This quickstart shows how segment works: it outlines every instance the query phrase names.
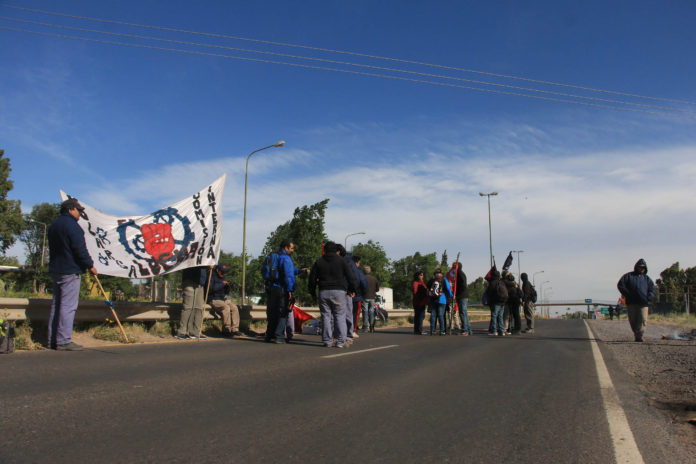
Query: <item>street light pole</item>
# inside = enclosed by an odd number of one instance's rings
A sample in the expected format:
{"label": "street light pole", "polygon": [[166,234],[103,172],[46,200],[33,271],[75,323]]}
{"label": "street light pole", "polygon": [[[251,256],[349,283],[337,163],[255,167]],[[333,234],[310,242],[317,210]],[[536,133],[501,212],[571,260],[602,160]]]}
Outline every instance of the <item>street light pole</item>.
{"label": "street light pole", "polygon": [[536,274],[544,273],[544,270],[536,272],[533,275],[533,286],[535,286],[535,278]]}
{"label": "street light pole", "polygon": [[241,305],[244,305],[246,296],[245,292],[246,272],[246,222],[247,202],[248,170],[249,160],[252,155],[260,151],[275,147],[281,147],[285,145],[285,141],[281,140],[271,145],[255,150],[248,155],[246,160],[245,179],[244,201],[243,224],[243,247],[242,256],[243,260],[242,265],[242,277],[241,300]]}
{"label": "street light pole", "polygon": [[363,235],[366,233],[364,232],[356,232],[358,233],[354,233],[348,234],[345,238],[344,243],[344,247],[347,251],[347,241],[348,237],[356,235]]}
{"label": "street light pole", "polygon": [[490,197],[498,195],[498,192],[484,193],[479,192],[479,196],[486,196],[488,200],[488,208],[489,230],[489,235],[490,257],[490,264],[492,268],[494,263],[493,257],[492,246],[492,235],[491,220]]}
{"label": "street light pole", "polygon": [[540,290],[539,294],[541,298],[542,303],[544,302],[543,295],[544,297],[543,290],[543,286],[545,283],[549,283],[551,282],[547,280],[547,281],[542,282],[540,285]]}
{"label": "street light pole", "polygon": [[512,250],[513,253],[517,253],[518,274],[518,282],[522,281],[521,280],[521,274],[520,257],[520,253],[522,253],[525,251],[523,250]]}

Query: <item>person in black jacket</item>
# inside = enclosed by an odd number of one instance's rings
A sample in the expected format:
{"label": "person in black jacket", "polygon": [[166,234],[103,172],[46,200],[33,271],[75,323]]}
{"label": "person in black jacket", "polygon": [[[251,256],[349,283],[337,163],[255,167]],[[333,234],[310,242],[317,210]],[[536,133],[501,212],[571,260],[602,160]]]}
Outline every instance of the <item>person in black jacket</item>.
{"label": "person in black jacket", "polygon": [[506,334],[519,334],[521,330],[521,323],[519,311],[519,307],[521,303],[522,296],[522,292],[516,282],[512,273],[507,272],[505,283],[508,294],[508,298],[505,304],[504,317],[505,322],[508,327]]}
{"label": "person in black jacket", "polygon": [[653,281],[647,274],[647,264],[643,259],[639,259],[634,266],[634,271],[624,274],[619,281],[617,285],[619,291],[626,301],[626,308],[631,328],[634,333],[635,342],[642,342],[646,326],[648,315],[648,306],[653,300],[655,296],[655,287]]}
{"label": "person in black jacket", "polygon": [[523,331],[523,333],[533,333],[534,331],[535,304],[537,297],[536,291],[533,286],[529,281],[526,273],[521,273],[522,287],[522,300],[524,316],[526,321],[526,327]]}
{"label": "person in black jacket", "polygon": [[228,294],[230,290],[230,285],[229,281],[225,280],[225,275],[228,270],[227,266],[223,264],[218,264],[214,269],[211,278],[209,289],[208,303],[215,313],[221,314],[223,322],[223,335],[227,337],[238,336],[244,335],[239,330],[239,324],[240,320],[238,308],[228,298]]}
{"label": "person in black jacket", "polygon": [[507,300],[507,290],[505,285],[501,279],[500,272],[496,270],[491,270],[491,277],[486,291],[487,301],[491,309],[491,325],[492,331],[488,335],[499,336],[505,336],[503,316],[505,303]]}
{"label": "person in black jacket", "polygon": [[455,298],[457,302],[459,315],[461,323],[461,335],[466,336],[472,335],[472,331],[468,315],[468,296],[469,298],[467,279],[466,274],[462,271],[462,262],[457,262],[456,291]]}
{"label": "person in black jacket", "polygon": [[49,271],[53,280],[53,297],[48,324],[48,347],[56,350],[73,351],[82,350],[82,346],[72,342],[73,323],[79,300],[81,274],[88,269],[93,275],[97,275],[97,271],[87,249],[83,231],[78,222],[84,209],[77,199],[70,198],[61,204],[60,216],[49,226],[47,233],[49,245]]}
{"label": "person in black jacket", "polygon": [[313,299],[317,302],[317,286],[319,290],[318,301],[322,319],[322,339],[324,346],[329,347],[335,346],[339,348],[345,348],[347,338],[346,311],[353,311],[346,303],[347,294],[352,298],[355,292],[357,283],[353,273],[346,260],[338,254],[339,247],[333,242],[327,242],[324,247],[324,255],[315,262],[311,269],[308,281],[308,289]]}

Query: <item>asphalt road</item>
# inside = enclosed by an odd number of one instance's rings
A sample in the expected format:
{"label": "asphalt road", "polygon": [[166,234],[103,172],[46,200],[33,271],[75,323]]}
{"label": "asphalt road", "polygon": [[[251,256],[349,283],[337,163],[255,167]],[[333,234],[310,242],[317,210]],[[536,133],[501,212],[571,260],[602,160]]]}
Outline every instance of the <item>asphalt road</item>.
{"label": "asphalt road", "polygon": [[[368,462],[615,463],[614,451],[587,330],[583,321],[540,321],[534,336],[492,337],[484,335],[484,325],[475,324],[475,336],[412,336],[408,327],[363,335],[351,349],[324,348],[318,336],[301,335],[302,342],[275,346],[251,339],[188,341],[151,345],[116,346],[76,352],[27,352],[1,357],[2,383],[0,399],[0,462],[108,463],[121,462],[360,463]],[[627,375],[608,358],[607,364],[645,463],[680,462],[682,455],[670,439],[665,417],[651,408]]]}

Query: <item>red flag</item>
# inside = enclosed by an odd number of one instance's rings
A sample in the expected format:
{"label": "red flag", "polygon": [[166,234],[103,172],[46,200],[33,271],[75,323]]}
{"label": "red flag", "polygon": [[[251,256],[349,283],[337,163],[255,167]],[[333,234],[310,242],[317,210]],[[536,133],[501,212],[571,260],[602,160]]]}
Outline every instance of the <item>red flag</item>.
{"label": "red flag", "polygon": [[293,313],[294,321],[295,333],[302,333],[302,327],[303,323],[309,320],[314,318],[312,315],[302,310],[294,304],[293,306]]}
{"label": "red flag", "polygon": [[493,271],[497,271],[496,265],[494,264],[488,272],[484,278],[485,280],[489,282],[492,276]]}

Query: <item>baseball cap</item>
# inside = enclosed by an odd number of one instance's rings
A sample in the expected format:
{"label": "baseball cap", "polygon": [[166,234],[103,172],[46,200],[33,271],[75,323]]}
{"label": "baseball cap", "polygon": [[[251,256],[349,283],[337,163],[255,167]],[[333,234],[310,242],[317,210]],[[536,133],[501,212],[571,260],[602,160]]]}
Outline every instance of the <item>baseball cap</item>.
{"label": "baseball cap", "polygon": [[72,209],[76,209],[80,212],[84,212],[84,208],[79,202],[76,198],[70,198],[62,202],[61,207],[62,210],[68,211]]}

